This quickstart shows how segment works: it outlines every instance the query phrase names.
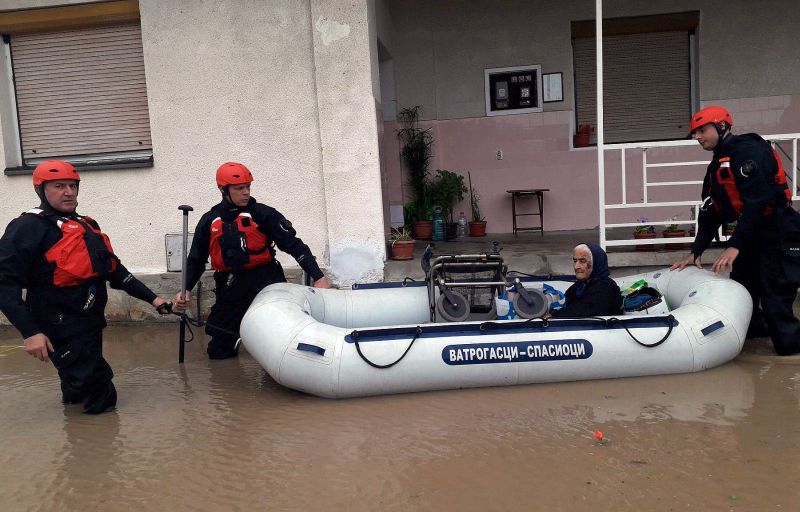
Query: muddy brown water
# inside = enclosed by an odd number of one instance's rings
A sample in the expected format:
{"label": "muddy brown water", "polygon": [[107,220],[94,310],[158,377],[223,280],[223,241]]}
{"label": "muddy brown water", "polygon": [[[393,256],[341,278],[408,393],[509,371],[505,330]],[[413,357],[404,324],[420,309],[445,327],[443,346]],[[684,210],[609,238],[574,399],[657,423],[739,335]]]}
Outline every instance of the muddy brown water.
{"label": "muddy brown water", "polygon": [[[177,365],[177,327],[138,324],[134,326],[115,325],[106,330],[105,353],[115,371],[119,396],[118,411],[95,417],[81,415],[79,406],[62,406],[55,369],[24,354],[15,331],[0,328],[0,511],[55,510],[478,510],[559,510],[570,511],[675,510],[800,511],[800,357],[778,358],[764,340],[749,343],[737,360],[713,370],[691,374],[434,392],[335,401],[309,396],[278,386],[246,352],[233,360],[210,362],[205,357],[203,335],[187,346],[186,364]],[[593,434],[601,430],[607,442],[599,444]]]}

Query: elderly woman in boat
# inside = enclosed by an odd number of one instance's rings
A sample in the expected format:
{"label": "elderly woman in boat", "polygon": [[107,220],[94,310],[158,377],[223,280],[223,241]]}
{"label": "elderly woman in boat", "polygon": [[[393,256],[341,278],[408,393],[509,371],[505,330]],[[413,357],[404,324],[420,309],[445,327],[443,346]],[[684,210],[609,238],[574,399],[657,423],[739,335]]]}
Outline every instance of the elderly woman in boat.
{"label": "elderly woman in boat", "polygon": [[620,313],[622,304],[622,299],[619,287],[610,276],[607,255],[603,249],[597,245],[589,243],[582,243],[575,247],[573,251],[574,270],[577,282],[568,288],[565,294],[566,307],[552,312],[552,316],[561,318],[570,317],[588,317],[595,316],[616,315]]}

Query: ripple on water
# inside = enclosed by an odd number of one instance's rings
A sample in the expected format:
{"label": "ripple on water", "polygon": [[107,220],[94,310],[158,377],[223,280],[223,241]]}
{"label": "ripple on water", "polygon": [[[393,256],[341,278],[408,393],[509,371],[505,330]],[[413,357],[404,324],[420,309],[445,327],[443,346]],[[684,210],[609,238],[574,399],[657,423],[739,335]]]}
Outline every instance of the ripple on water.
{"label": "ripple on water", "polygon": [[[800,462],[794,448],[800,444],[797,372],[789,365],[771,365],[768,372],[746,360],[696,374],[420,393],[336,401],[313,397],[278,386],[246,352],[234,360],[207,361],[201,336],[187,347],[186,364],[178,366],[175,327],[115,326],[107,330],[105,352],[115,372],[120,410],[97,417],[81,416],[79,407],[62,407],[55,370],[18,352],[0,358],[0,428],[4,434],[0,460],[0,510],[96,510],[377,509],[517,509],[535,503],[542,509],[592,510],[585,505],[624,499],[631,510],[674,501],[675,488],[698,509],[721,509],[731,493],[755,503],[778,503],[791,510],[791,496],[776,483],[756,475],[791,474]],[[600,446],[591,434],[601,428],[610,442]],[[724,490],[721,500],[706,484]]]}

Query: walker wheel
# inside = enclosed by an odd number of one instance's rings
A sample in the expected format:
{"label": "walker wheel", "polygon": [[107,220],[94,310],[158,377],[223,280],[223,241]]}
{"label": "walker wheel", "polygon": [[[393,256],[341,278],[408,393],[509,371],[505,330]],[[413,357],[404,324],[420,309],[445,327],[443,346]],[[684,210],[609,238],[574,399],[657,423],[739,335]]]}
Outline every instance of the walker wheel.
{"label": "walker wheel", "polygon": [[517,315],[522,318],[529,319],[542,317],[548,310],[550,304],[550,300],[545,293],[541,290],[533,288],[526,288],[526,292],[530,296],[531,302],[525,299],[520,293],[516,293],[512,302]]}
{"label": "walker wheel", "polygon": [[462,322],[466,320],[469,315],[470,311],[469,303],[465,297],[459,293],[450,291],[450,294],[454,302],[451,302],[445,294],[440,294],[436,301],[436,310],[439,315],[446,320],[452,322]]}

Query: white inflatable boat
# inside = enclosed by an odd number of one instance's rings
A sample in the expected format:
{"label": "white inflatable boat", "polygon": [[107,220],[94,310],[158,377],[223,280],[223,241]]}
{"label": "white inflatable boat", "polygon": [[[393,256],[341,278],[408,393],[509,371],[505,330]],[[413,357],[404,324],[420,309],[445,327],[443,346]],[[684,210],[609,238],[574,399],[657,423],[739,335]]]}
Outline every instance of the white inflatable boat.
{"label": "white inflatable boat", "polygon": [[[431,323],[432,312],[430,290],[424,283],[391,283],[349,290],[319,289],[284,283],[269,286],[260,293],[244,317],[240,332],[246,349],[276,381],[287,387],[323,397],[338,398],[434,390],[694,372],[721,365],[740,354],[753,306],[748,292],[736,282],[696,268],[688,268],[681,272],[668,270],[616,279],[622,289],[643,278],[663,295],[670,312],[663,314],[628,314],[612,317],[573,319],[485,320]],[[563,291],[572,283],[550,280],[527,285],[532,288],[546,284]]]}

